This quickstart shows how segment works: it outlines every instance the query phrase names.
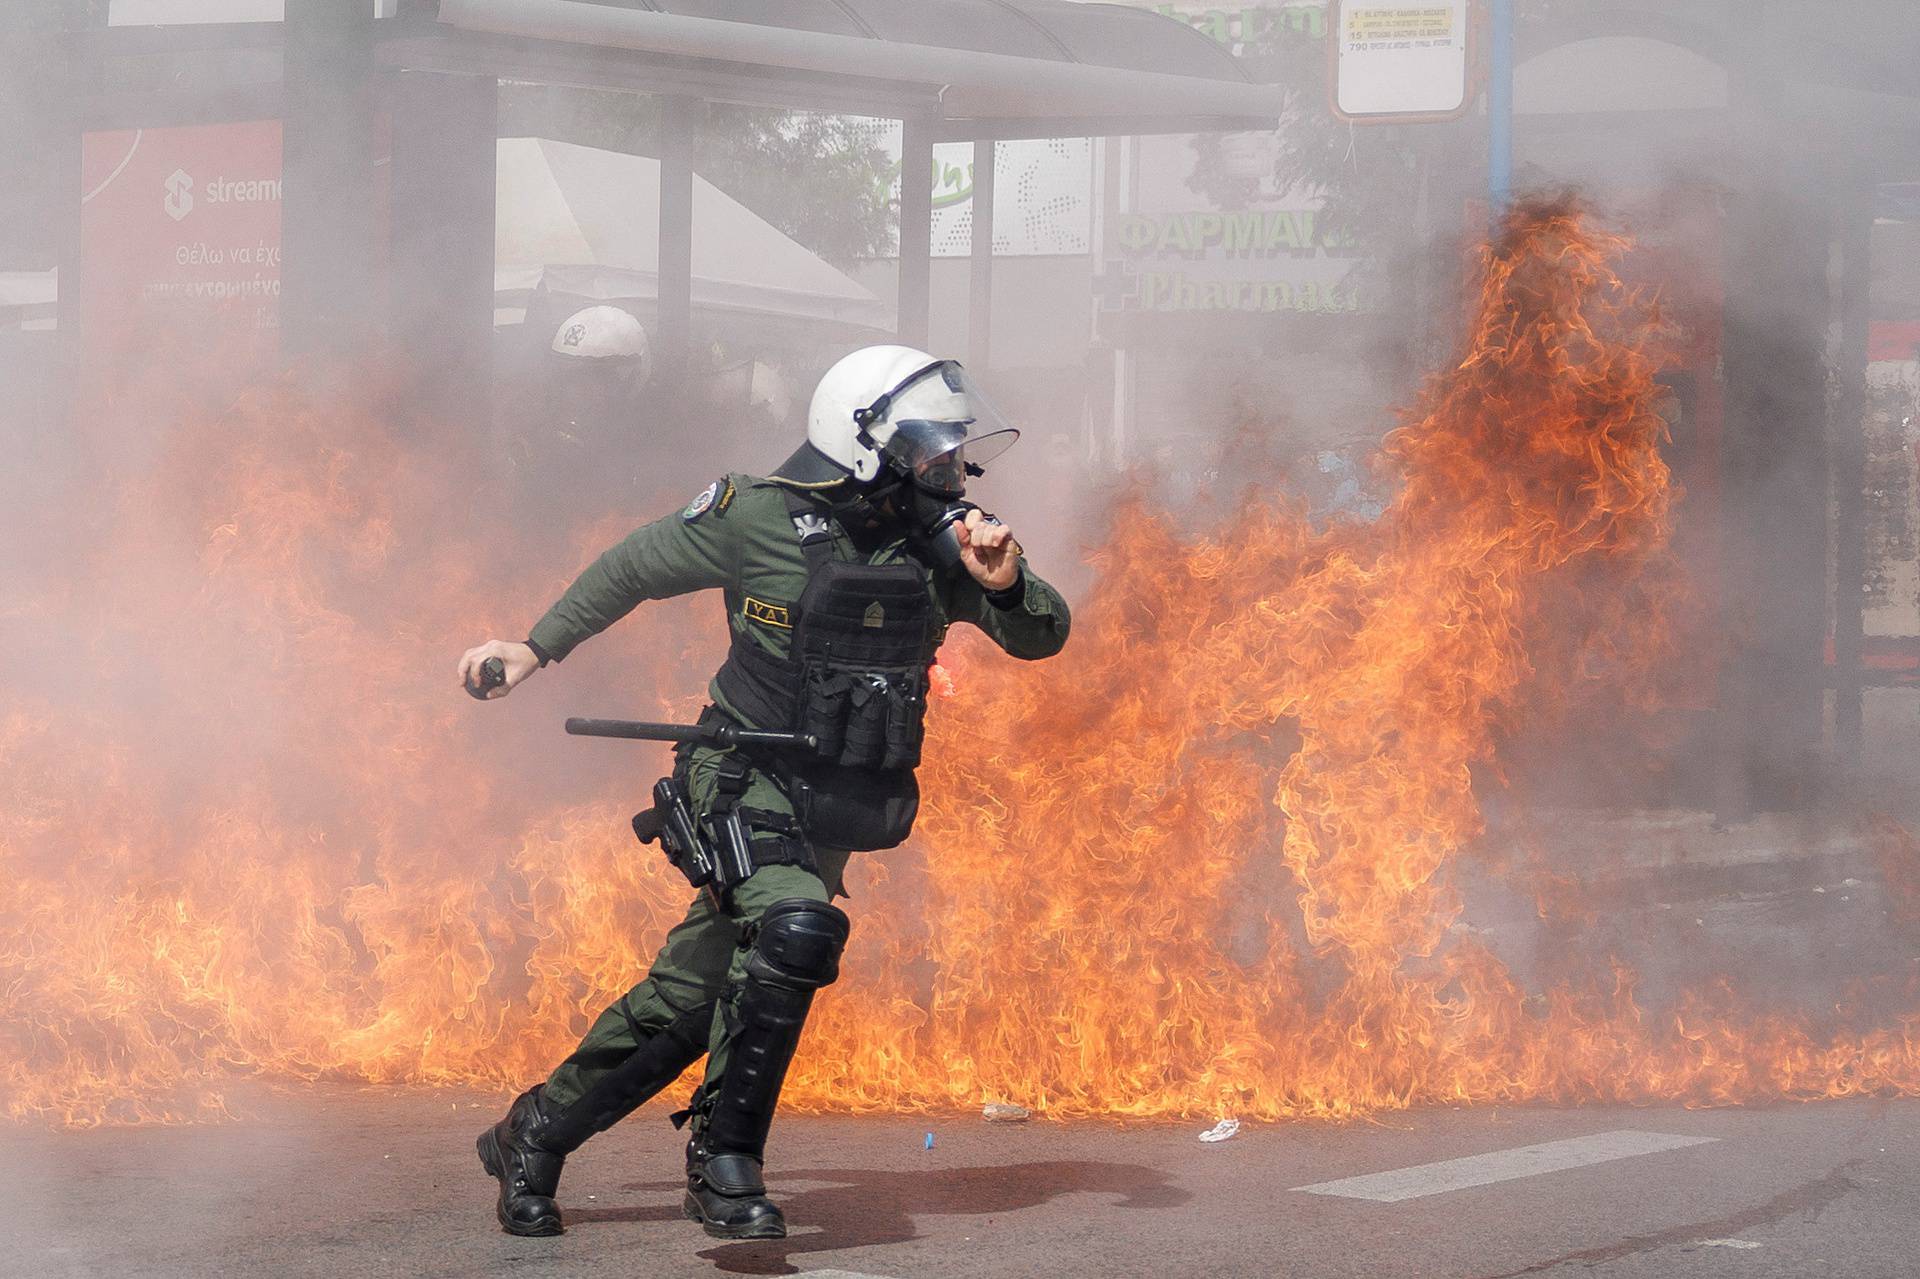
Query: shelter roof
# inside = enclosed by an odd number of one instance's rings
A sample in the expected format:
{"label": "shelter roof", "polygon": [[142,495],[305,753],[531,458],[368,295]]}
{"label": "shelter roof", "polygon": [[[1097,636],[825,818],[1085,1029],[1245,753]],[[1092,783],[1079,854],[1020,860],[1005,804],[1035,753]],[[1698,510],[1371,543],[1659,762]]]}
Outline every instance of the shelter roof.
{"label": "shelter roof", "polygon": [[440,0],[434,18],[381,42],[384,62],[426,69],[489,71],[504,77],[625,87],[795,108],[929,117],[935,136],[949,139],[1092,135],[1272,128],[1278,119],[1280,90],[1251,81],[1232,54],[1185,23],[1139,7],[1065,0]]}

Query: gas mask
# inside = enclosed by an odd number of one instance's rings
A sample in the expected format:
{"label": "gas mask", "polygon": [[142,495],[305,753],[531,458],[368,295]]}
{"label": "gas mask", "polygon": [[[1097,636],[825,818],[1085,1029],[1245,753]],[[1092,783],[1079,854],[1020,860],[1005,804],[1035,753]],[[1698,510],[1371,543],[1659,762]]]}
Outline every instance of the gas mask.
{"label": "gas mask", "polygon": [[865,499],[877,505],[884,494],[893,497],[893,509],[936,565],[947,570],[960,564],[959,528],[975,505],[965,501],[967,479],[984,475],[984,466],[1017,441],[1020,432],[1006,422],[957,361],[937,361],[918,370],[855,415],[860,443],[879,452],[887,464],[878,485],[868,491]]}

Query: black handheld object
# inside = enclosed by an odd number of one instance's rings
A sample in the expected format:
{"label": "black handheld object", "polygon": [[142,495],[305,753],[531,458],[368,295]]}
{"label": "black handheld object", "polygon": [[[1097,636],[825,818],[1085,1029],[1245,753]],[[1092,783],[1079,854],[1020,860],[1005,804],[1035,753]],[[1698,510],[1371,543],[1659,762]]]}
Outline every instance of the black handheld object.
{"label": "black handheld object", "polygon": [[492,689],[504,685],[506,680],[503,660],[498,657],[490,657],[481,664],[478,685],[466,685],[469,692],[474,698],[485,700]]}
{"label": "black handheld object", "polygon": [[700,725],[686,725],[573,717],[565,720],[565,732],[575,735],[700,744],[725,748],[752,747],[814,751],[818,749],[818,739],[811,734],[747,729],[723,721]]}
{"label": "black handheld object", "polygon": [[[970,512],[981,509],[972,503],[964,501],[956,501],[946,506],[927,527],[922,539],[930,557],[938,568],[948,572],[957,569],[963,561],[958,531],[965,523]],[[981,510],[983,521],[990,525],[1000,525],[1002,521],[991,513]],[[1021,554],[1017,541],[1013,546],[1014,554]]]}

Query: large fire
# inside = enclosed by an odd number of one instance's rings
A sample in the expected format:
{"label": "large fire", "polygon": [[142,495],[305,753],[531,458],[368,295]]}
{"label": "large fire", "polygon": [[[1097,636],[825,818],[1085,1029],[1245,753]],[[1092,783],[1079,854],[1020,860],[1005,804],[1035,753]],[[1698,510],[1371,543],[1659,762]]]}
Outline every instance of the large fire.
{"label": "large fire", "polygon": [[[1430,381],[1382,452],[1396,495],[1380,520],[1317,527],[1283,496],[1250,490],[1222,533],[1195,537],[1139,496],[1115,514],[1064,657],[1024,668],[962,641],[948,653],[959,693],[938,706],[917,851],[862,860],[852,879],[856,927],[843,981],[820,1000],[788,1096],[795,1105],[874,1111],[1016,1101],[1054,1115],[1339,1115],[1432,1102],[1678,1098],[1696,1102],[1920,1090],[1920,1017],[1842,1029],[1752,1007],[1718,986],[1651,1014],[1624,964],[1573,965],[1530,990],[1464,924],[1455,873],[1472,853],[1503,740],[1606,697],[1650,695],[1670,649],[1669,476],[1661,459],[1654,308],[1616,274],[1624,247],[1563,204],[1520,211],[1488,252],[1462,358]],[[19,633],[0,713],[0,1079],[7,1113],[78,1124],[218,1117],[228,1082],[245,1076],[524,1087],[567,1051],[587,1018],[635,979],[689,893],[656,853],[633,845],[624,821],[662,757],[552,742],[562,713],[690,714],[722,640],[711,606],[651,608],[509,702],[480,708],[452,685],[452,658],[478,636],[518,634],[565,577],[528,578],[529,565],[575,563],[618,530],[583,529],[570,555],[532,551],[460,481],[460,434],[404,421],[378,386],[317,396],[282,382],[174,429],[154,461],[108,436],[67,557],[6,605]],[[582,664],[633,662],[657,696],[582,706]]]}

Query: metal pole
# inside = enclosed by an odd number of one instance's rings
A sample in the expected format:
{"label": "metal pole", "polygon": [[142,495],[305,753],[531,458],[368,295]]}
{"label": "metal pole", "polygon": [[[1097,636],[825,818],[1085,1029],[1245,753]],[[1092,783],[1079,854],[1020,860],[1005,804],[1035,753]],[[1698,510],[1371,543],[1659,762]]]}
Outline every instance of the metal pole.
{"label": "metal pole", "polygon": [[418,393],[430,412],[446,422],[484,423],[490,420],[491,361],[495,239],[497,82],[493,77],[402,71],[392,78],[393,129],[391,175],[391,314],[398,347],[415,359]]}
{"label": "metal pole", "polygon": [[1503,213],[1511,196],[1513,155],[1512,148],[1514,52],[1513,43],[1513,0],[1490,0],[1490,43],[1488,105],[1488,155],[1489,195],[1492,215],[1497,218]]}
{"label": "metal pole", "polygon": [[978,371],[989,366],[991,351],[991,320],[994,264],[993,257],[996,143],[988,141],[975,141],[971,204],[971,257],[968,361]]}
{"label": "metal pole", "polygon": [[1863,734],[1863,696],[1861,658],[1864,626],[1865,526],[1865,423],[1867,407],[1866,370],[1870,321],[1871,235],[1874,218],[1871,173],[1854,171],[1838,186],[1843,194],[1837,239],[1840,248],[1839,339],[1835,362],[1837,385],[1831,440],[1835,493],[1834,689],[1835,705],[1835,746],[1843,766],[1858,764]]}
{"label": "metal pole", "polygon": [[705,102],[684,95],[663,98],[658,235],[657,318],[657,366],[662,379],[671,387],[687,374],[691,348],[691,303],[694,223],[692,202],[694,173],[693,162],[706,114]]}
{"label": "metal pole", "polygon": [[83,263],[82,213],[85,131],[81,105],[84,95],[97,86],[101,75],[98,63],[79,54],[72,45],[57,53],[52,72],[54,109],[51,136],[53,151],[50,161],[51,198],[48,211],[52,218],[57,286],[55,359],[59,362],[59,384],[63,389],[62,414],[71,412],[77,404],[84,370],[85,331],[81,304]]}
{"label": "metal pole", "polygon": [[[1115,344],[1113,356],[1112,409],[1108,445],[1110,464],[1115,471],[1125,470],[1131,461],[1131,424],[1138,381],[1135,356],[1131,347],[1132,335],[1128,333],[1124,340]],[[1110,171],[1116,175],[1112,225],[1117,224],[1118,216],[1134,212],[1138,206],[1138,137],[1127,137],[1112,140]]]}
{"label": "metal pole", "polygon": [[373,105],[370,86],[373,64],[372,7],[329,0],[289,0],[286,6],[284,66],[285,100],[282,225],[283,251],[281,315],[283,346],[288,355],[354,352],[372,337],[368,301],[373,291]]}
{"label": "metal pole", "polygon": [[1726,405],[1721,447],[1725,653],[1721,694],[1723,770],[1718,810],[1724,821],[1762,808],[1786,812],[1810,803],[1818,775],[1814,748],[1824,737],[1831,460],[1826,436],[1830,417],[1826,336],[1831,313],[1827,227],[1821,207],[1830,180],[1759,23],[1741,57],[1728,68],[1734,151],[1740,176],[1727,193],[1721,364]]}
{"label": "metal pole", "polygon": [[922,113],[903,118],[900,210],[897,332],[902,345],[925,348],[930,328],[932,185],[932,120]]}
{"label": "metal pole", "polygon": [[64,225],[73,192],[64,184],[65,166],[49,162],[69,140],[72,101],[64,54],[52,28],[53,18],[33,14],[30,5],[0,14],[0,119],[9,122],[0,132],[0,270],[44,270],[58,265],[57,228]]}
{"label": "metal pole", "polygon": [[1765,314],[1764,289],[1755,289],[1750,272],[1764,269],[1769,259],[1754,248],[1767,242],[1765,190],[1777,165],[1767,105],[1779,91],[1757,27],[1747,30],[1728,67],[1729,127],[1727,143],[1744,178],[1726,196],[1721,352],[1725,401],[1723,429],[1717,452],[1719,560],[1718,627],[1720,646],[1711,767],[1712,802],[1717,823],[1728,824],[1750,820],[1758,803],[1755,757],[1763,753],[1756,741],[1763,682],[1755,677],[1754,604],[1763,580],[1754,516],[1755,458],[1766,456],[1761,434],[1766,414],[1756,410],[1754,386],[1764,383],[1765,356],[1754,354],[1755,342],[1770,326],[1754,322]]}

